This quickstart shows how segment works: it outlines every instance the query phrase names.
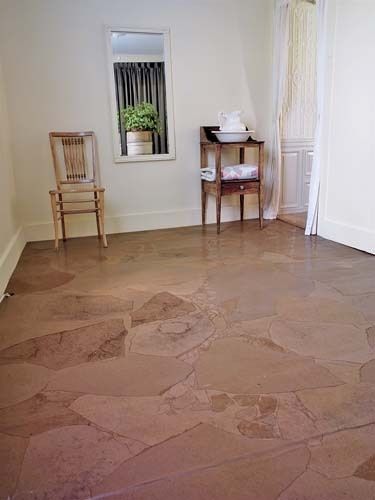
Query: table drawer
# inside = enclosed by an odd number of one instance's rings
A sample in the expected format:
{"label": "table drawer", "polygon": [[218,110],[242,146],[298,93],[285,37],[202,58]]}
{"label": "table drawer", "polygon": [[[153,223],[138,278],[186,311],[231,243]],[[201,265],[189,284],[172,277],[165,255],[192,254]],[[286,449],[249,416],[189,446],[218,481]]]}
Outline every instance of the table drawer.
{"label": "table drawer", "polygon": [[239,194],[248,194],[257,193],[259,190],[259,181],[237,181],[233,182],[222,183],[222,195]]}

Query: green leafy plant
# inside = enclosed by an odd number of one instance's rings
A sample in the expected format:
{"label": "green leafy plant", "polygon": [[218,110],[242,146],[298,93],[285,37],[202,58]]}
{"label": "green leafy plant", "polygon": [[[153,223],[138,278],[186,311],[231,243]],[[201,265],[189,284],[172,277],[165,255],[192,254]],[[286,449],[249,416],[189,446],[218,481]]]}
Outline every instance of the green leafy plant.
{"label": "green leafy plant", "polygon": [[134,132],[139,131],[143,131],[160,132],[160,120],[157,112],[154,106],[150,103],[146,102],[142,102],[133,107],[131,106],[120,110],[120,116],[122,123],[126,130]]}

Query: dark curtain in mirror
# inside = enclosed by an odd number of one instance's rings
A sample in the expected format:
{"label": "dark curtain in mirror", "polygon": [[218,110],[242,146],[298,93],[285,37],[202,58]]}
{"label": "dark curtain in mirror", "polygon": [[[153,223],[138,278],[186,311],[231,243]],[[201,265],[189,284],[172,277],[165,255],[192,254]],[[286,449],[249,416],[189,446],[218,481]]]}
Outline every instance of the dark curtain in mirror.
{"label": "dark curtain in mirror", "polygon": [[[154,105],[159,115],[160,119],[161,129],[160,134],[153,133],[153,154],[168,154],[167,129],[166,102],[165,73],[164,62],[120,62],[114,64],[117,106],[118,110],[132,106],[142,102],[148,102]],[[127,154],[126,137],[126,131],[120,121],[119,128],[121,139],[121,147],[123,156]]]}

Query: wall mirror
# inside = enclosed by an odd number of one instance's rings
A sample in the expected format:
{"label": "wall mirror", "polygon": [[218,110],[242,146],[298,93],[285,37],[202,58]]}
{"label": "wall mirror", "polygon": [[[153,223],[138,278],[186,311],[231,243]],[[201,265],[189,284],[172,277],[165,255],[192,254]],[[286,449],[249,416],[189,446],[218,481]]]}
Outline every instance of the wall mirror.
{"label": "wall mirror", "polygon": [[168,29],[161,30],[108,27],[106,31],[108,51],[113,141],[115,162],[153,161],[175,159],[175,152],[172,82],[170,54],[170,38]]}

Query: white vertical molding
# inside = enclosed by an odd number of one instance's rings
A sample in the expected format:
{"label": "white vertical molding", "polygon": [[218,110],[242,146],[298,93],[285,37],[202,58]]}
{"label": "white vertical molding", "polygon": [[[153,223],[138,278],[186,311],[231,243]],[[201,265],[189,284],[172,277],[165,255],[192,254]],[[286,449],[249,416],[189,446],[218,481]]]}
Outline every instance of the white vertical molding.
{"label": "white vertical molding", "polygon": [[24,248],[26,243],[25,235],[22,227],[20,227],[16,233],[11,239],[4,251],[0,256],[0,297],[6,289],[9,280],[16,266]]}

